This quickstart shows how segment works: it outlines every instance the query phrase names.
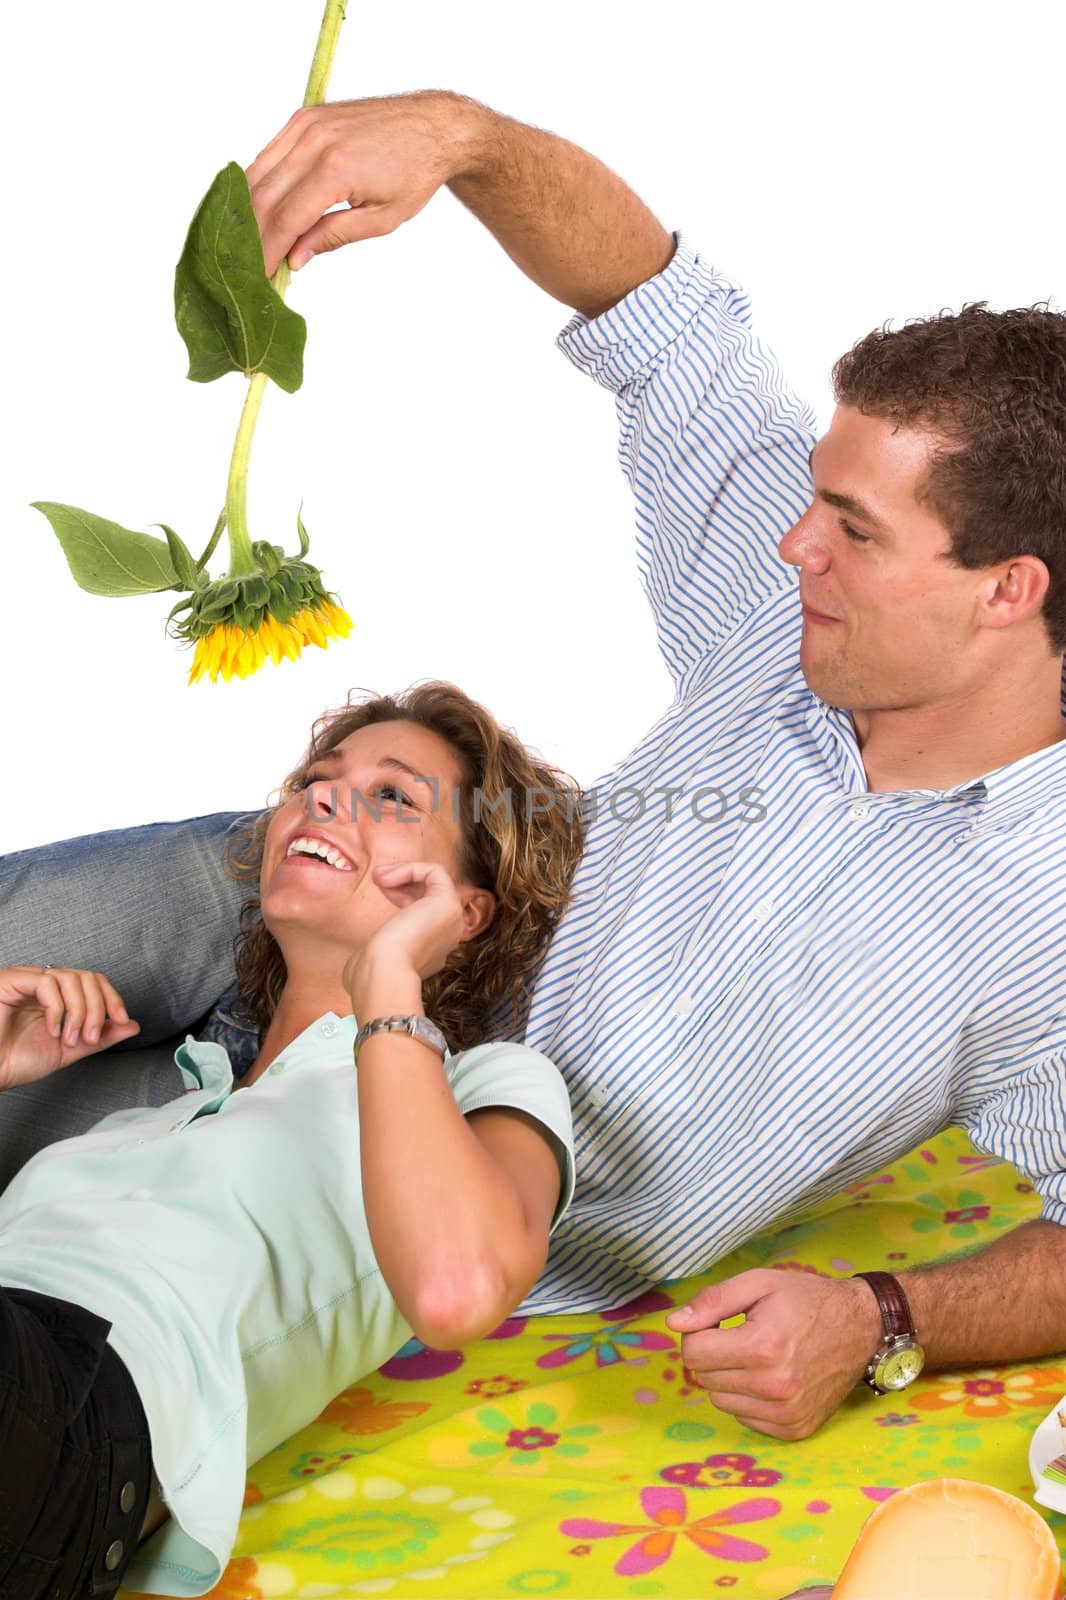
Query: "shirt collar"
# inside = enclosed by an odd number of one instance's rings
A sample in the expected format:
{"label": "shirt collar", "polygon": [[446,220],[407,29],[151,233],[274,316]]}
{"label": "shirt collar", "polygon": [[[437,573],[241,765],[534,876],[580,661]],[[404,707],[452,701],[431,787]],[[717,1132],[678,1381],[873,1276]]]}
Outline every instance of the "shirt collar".
{"label": "shirt collar", "polygon": [[1059,812],[1066,804],[1066,740],[1061,740],[1018,760],[991,771],[978,780],[986,791],[987,799],[980,818],[975,827],[1005,826],[1052,807]]}
{"label": "shirt collar", "polygon": [[[306,1057],[320,1061],[350,1054],[353,1048],[356,1028],[354,1016],[350,1014],[342,1017],[329,1010],[317,1018],[286,1046],[279,1058],[291,1064]],[[175,1061],[181,1071],[187,1090],[203,1088],[220,1092],[232,1086],[233,1078],[229,1056],[224,1046],[214,1041],[198,1040],[190,1034],[175,1053]]]}
{"label": "shirt collar", "polygon": [[[944,790],[918,789],[901,792],[916,799],[937,796],[941,801],[978,802],[979,809],[971,830],[1006,826],[1054,805],[1057,810],[1066,807],[1066,738],[1018,760]],[[843,792],[842,799],[851,799],[866,788],[866,779],[851,712],[829,705],[811,692],[812,708],[809,724],[820,724],[831,736],[839,758],[835,764]]]}

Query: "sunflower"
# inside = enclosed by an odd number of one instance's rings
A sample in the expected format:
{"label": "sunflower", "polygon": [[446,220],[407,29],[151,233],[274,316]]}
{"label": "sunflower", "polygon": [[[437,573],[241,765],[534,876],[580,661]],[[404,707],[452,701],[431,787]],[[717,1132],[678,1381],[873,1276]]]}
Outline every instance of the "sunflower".
{"label": "sunflower", "polygon": [[[269,660],[278,665],[283,659],[297,660],[306,644],[325,648],[331,638],[346,638],[353,628],[349,615],[324,589],[317,569],[303,560],[285,556],[280,547],[258,543],[252,547],[256,561],[255,569],[201,585],[171,613],[173,634],[195,647],[188,679],[190,684],[207,675],[212,681],[245,678]],[[175,622],[176,612],[187,609],[190,615]]]}

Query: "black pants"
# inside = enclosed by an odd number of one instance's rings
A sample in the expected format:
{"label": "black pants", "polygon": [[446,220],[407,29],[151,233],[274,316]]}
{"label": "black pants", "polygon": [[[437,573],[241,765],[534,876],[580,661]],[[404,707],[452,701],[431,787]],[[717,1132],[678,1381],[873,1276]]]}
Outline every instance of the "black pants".
{"label": "black pants", "polygon": [[81,1600],[114,1592],[135,1549],[151,1488],[151,1444],[146,1421],[130,1374],[106,1341],[111,1324],[76,1305],[21,1289],[0,1288],[0,1593],[4,1600]]}

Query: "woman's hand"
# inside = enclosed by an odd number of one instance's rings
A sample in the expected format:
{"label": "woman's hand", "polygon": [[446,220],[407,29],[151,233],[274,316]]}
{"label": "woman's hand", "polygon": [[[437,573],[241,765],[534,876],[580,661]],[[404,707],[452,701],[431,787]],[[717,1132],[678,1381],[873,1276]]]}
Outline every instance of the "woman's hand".
{"label": "woman's hand", "polygon": [[464,908],[452,878],[441,864],[424,862],[403,862],[373,868],[374,882],[399,910],[373,934],[364,949],[351,957],[344,968],[343,981],[350,994],[357,1018],[364,1015],[368,994],[380,994],[383,981],[398,1000],[402,993],[420,992],[421,981],[440,971],[454,948],[460,943],[465,927]]}
{"label": "woman's hand", "polygon": [[104,1050],[139,1033],[140,1024],[130,1019],[119,993],[102,973],[79,969],[18,966],[0,970],[0,1090],[33,1082],[92,1053]]}

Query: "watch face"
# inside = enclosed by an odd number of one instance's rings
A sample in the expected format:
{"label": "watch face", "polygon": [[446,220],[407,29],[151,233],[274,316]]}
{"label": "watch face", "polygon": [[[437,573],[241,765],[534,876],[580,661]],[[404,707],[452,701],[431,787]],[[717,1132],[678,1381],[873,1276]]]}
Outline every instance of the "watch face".
{"label": "watch face", "polygon": [[888,1352],[878,1364],[875,1380],[880,1387],[886,1390],[899,1390],[905,1388],[917,1378],[924,1366],[924,1353],[917,1344],[907,1344]]}

